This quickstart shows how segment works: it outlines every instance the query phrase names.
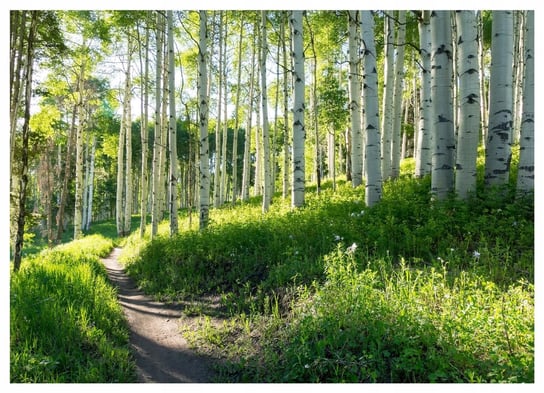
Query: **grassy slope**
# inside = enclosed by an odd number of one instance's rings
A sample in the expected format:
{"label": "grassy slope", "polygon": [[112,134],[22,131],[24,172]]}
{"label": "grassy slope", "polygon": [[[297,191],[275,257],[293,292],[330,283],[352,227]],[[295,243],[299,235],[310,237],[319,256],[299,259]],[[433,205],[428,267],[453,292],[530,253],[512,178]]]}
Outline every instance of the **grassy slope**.
{"label": "grassy slope", "polygon": [[128,332],[122,311],[117,302],[115,291],[108,282],[105,270],[99,259],[110,251],[113,246],[112,241],[99,235],[93,235],[80,240],[65,244],[24,259],[20,271],[10,276],[10,382],[131,382],[135,379],[134,367],[128,346]]}
{"label": "grassy slope", "polygon": [[197,345],[231,361],[223,373],[226,381],[376,381],[380,382],[439,381],[533,381],[534,271],[534,222],[532,198],[516,199],[511,189],[490,191],[479,190],[479,197],[465,203],[457,201],[430,202],[429,178],[418,181],[405,177],[385,185],[383,200],[373,209],[364,208],[364,190],[342,184],[336,193],[326,188],[319,196],[309,192],[305,208],[293,212],[279,197],[275,199],[270,213],[262,216],[258,199],[238,207],[213,210],[211,227],[201,233],[181,220],[182,234],[170,240],[165,224],[154,242],[133,236],[127,240],[124,256],[128,271],[146,291],[164,300],[190,299],[205,294],[220,296],[226,321],[222,327],[214,327],[208,320],[206,307],[195,303],[186,312],[201,314],[202,322],[199,328],[185,332]]}

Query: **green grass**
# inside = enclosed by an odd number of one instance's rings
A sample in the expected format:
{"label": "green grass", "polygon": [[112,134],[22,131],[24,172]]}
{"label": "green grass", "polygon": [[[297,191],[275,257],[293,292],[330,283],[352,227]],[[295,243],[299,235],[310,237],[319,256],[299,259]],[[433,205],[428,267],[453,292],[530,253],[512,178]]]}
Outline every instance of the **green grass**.
{"label": "green grass", "polygon": [[[128,271],[145,291],[163,300],[192,300],[187,315],[201,315],[201,322],[196,328],[187,328],[184,333],[197,347],[230,361],[222,370],[223,381],[268,382],[534,382],[534,202],[532,197],[515,196],[515,175],[507,188],[488,190],[478,183],[478,196],[463,202],[451,198],[440,202],[430,200],[430,178],[416,180],[403,174],[400,179],[385,183],[382,202],[370,209],[364,206],[364,188],[353,189],[347,182],[340,182],[335,194],[327,183],[319,196],[309,191],[305,208],[292,211],[277,195],[268,214],[262,215],[258,198],[239,206],[212,210],[210,228],[197,232],[195,218],[191,229],[182,214],[179,227],[185,229],[176,237],[170,238],[165,223],[152,243],[147,236],[142,242],[136,234],[128,239],[122,258]],[[214,295],[221,299],[222,308],[218,311],[197,303],[199,295]],[[219,312],[226,322],[218,328],[208,319]],[[406,160],[403,173],[413,164]]]}
{"label": "green grass", "polygon": [[24,259],[20,271],[11,275],[10,288],[10,382],[133,382],[135,377],[134,367],[128,346],[128,330],[114,290],[107,280],[107,273],[98,258],[107,254],[113,246],[112,240],[97,235],[92,235],[77,241],[65,244]]}

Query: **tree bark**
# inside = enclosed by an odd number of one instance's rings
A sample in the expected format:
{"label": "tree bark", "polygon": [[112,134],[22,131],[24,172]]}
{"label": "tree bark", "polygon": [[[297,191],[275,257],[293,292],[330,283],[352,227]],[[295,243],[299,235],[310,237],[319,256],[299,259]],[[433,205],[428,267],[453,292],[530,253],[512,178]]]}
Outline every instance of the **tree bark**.
{"label": "tree bark", "polygon": [[382,110],[383,116],[381,138],[381,159],[383,180],[388,180],[391,176],[391,148],[393,128],[393,100],[394,78],[394,67],[393,28],[391,18],[385,16],[385,38],[384,57],[385,57],[384,66],[383,108]]}
{"label": "tree bark", "polygon": [[178,233],[178,194],[177,190],[178,176],[177,138],[176,119],[175,92],[175,76],[174,72],[175,68],[174,55],[174,42],[173,19],[173,11],[167,11],[168,35],[168,76],[169,98],[169,149],[170,153],[169,180],[169,201],[170,235],[173,236]]}
{"label": "tree bark", "polygon": [[534,190],[534,170],[535,166],[534,155],[534,51],[534,10],[528,10],[526,15],[525,48],[525,73],[523,91],[523,107],[521,123],[520,144],[520,155],[518,168],[517,189],[518,193],[526,193]]}
{"label": "tree bark", "polygon": [[512,74],[513,52],[513,16],[512,11],[493,11],[492,30],[492,36],[490,80],[490,91],[489,120],[486,150],[486,158],[485,181],[488,186],[508,184],[511,158],[512,120]]}
{"label": "tree bark", "polygon": [[432,50],[432,69],[431,74],[432,84],[433,120],[435,127],[435,134],[433,138],[434,149],[432,156],[431,192],[436,199],[445,199],[453,189],[454,173],[454,157],[455,149],[452,96],[452,60],[451,23],[449,11],[431,11]]}
{"label": "tree bark", "polygon": [[418,131],[415,175],[420,178],[431,173],[432,165],[431,151],[433,131],[434,126],[432,122],[431,80],[431,52],[432,48],[430,24],[430,11],[423,11],[423,14],[419,21],[420,49],[422,63],[420,101],[421,101],[420,114],[418,126]]}
{"label": "tree bark", "polygon": [[363,49],[363,83],[364,120],[363,128],[366,135],[365,153],[366,166],[365,201],[368,207],[375,205],[381,199],[382,177],[381,171],[380,152],[379,104],[378,91],[378,76],[376,62],[376,52],[374,38],[374,19],[371,11],[361,11],[361,25]]}
{"label": "tree bark", "polygon": [[295,208],[303,206],[305,201],[305,135],[304,115],[305,109],[304,88],[305,84],[304,65],[303,36],[302,15],[302,11],[297,10],[292,12],[290,21],[293,46],[293,52],[294,72],[293,76],[294,82],[293,148],[293,175],[292,200],[291,205]]}
{"label": "tree bark", "polygon": [[209,188],[210,184],[209,165],[208,126],[208,99],[207,62],[207,11],[199,11],[199,51],[198,55],[199,67],[198,71],[199,123],[200,145],[200,204],[199,223],[200,231],[207,227],[209,220]]}
{"label": "tree bark", "polygon": [[350,102],[349,106],[350,110],[351,128],[351,175],[352,173],[351,181],[354,188],[362,184],[363,170],[363,156],[362,143],[361,120],[361,103],[360,80],[359,76],[360,72],[359,39],[358,29],[359,21],[359,11],[349,11],[349,64]]}
{"label": "tree bark", "polygon": [[395,79],[394,85],[393,112],[393,128],[391,150],[391,174],[392,178],[398,178],[400,174],[401,146],[401,142],[403,105],[402,104],[404,72],[404,50],[406,30],[406,11],[400,10],[398,16],[399,26],[397,31],[396,44],[396,51],[394,71]]}
{"label": "tree bark", "polygon": [[268,112],[268,100],[266,74],[266,61],[268,48],[266,23],[267,23],[266,11],[262,10],[261,13],[261,51],[260,60],[261,82],[261,97],[262,121],[263,161],[262,159],[264,176],[263,183],[263,192],[262,211],[266,213],[269,209],[272,197],[271,195],[270,174],[270,144],[269,135]]}
{"label": "tree bark", "polygon": [[458,121],[457,157],[456,161],[455,190],[459,198],[464,199],[476,191],[476,178],[477,174],[476,167],[477,151],[479,139],[480,113],[480,91],[478,67],[478,35],[476,15],[473,11],[456,11],[456,16],[458,32],[458,67],[460,110]]}

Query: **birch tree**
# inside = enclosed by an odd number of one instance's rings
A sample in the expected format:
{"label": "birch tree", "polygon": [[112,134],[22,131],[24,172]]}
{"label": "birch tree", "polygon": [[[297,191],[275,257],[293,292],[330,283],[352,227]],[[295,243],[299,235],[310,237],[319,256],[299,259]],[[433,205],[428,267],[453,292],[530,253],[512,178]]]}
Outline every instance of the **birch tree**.
{"label": "birch tree", "polygon": [[178,194],[177,190],[178,178],[177,138],[176,121],[175,88],[175,75],[174,71],[175,67],[174,52],[174,39],[173,16],[172,11],[167,11],[168,45],[168,77],[169,99],[169,150],[170,154],[169,177],[169,207],[170,229],[170,235],[172,236],[178,233]]}
{"label": "birch tree", "polygon": [[261,37],[260,60],[261,82],[261,95],[262,125],[263,155],[263,165],[264,169],[263,173],[264,177],[263,182],[263,197],[262,208],[263,212],[268,212],[272,198],[271,191],[270,158],[270,144],[269,135],[268,112],[268,100],[266,74],[266,63],[268,47],[267,40],[267,30],[266,26],[267,22],[266,11],[261,11]]}
{"label": "birch tree", "polygon": [[521,124],[520,143],[520,155],[518,168],[517,189],[518,193],[526,193],[534,190],[534,170],[535,166],[534,157],[534,51],[534,10],[528,10],[526,16],[525,47],[525,73],[523,89],[523,104]]}
{"label": "birch tree", "polygon": [[221,204],[220,186],[221,182],[221,158],[220,154],[221,150],[221,109],[222,105],[223,71],[224,64],[223,51],[223,11],[219,11],[218,38],[219,47],[218,48],[218,82],[217,116],[215,136],[215,149],[214,172],[213,194],[214,196],[214,207],[218,208]]}
{"label": "birch tree", "polygon": [[240,28],[238,42],[238,51],[237,60],[238,64],[237,73],[237,86],[235,104],[235,115],[234,134],[232,148],[232,187],[233,191],[232,198],[232,204],[235,205],[238,195],[238,140],[239,120],[240,100],[241,86],[242,64],[243,45],[244,23],[244,17],[241,13],[239,18]]}
{"label": "birch tree", "polygon": [[491,52],[489,117],[488,132],[486,148],[485,173],[485,181],[488,186],[508,184],[511,156],[512,124],[512,74],[513,52],[513,11],[492,11],[492,35]]}
{"label": "birch tree", "polygon": [[431,52],[432,48],[430,24],[430,11],[422,11],[418,24],[420,40],[420,51],[422,64],[421,75],[421,83],[420,98],[421,106],[419,111],[420,115],[418,125],[418,129],[416,161],[415,173],[416,177],[422,177],[430,173],[432,167],[431,148],[433,131],[432,114],[431,89]]}
{"label": "birch tree", "polygon": [[208,99],[207,64],[207,41],[208,37],[207,30],[207,11],[199,11],[199,26],[198,81],[199,113],[200,155],[200,199],[199,226],[201,230],[207,227],[209,219],[209,194],[210,188],[208,130]]}
{"label": "birch tree", "polygon": [[365,187],[365,203],[370,207],[377,203],[381,197],[381,188],[382,178],[381,173],[380,150],[379,110],[378,93],[378,76],[376,64],[376,52],[374,38],[374,19],[371,11],[361,11],[361,22],[363,53],[363,87],[364,117],[363,129],[366,134],[365,155],[366,180]]}
{"label": "birch tree", "polygon": [[251,171],[250,155],[251,155],[250,149],[251,145],[251,133],[252,123],[254,90],[255,68],[256,49],[255,40],[255,34],[252,34],[252,44],[251,69],[249,79],[248,107],[246,128],[245,129],[245,141],[244,146],[243,167],[242,180],[241,199],[246,202],[249,198],[249,194]]}
{"label": "birch tree", "polygon": [[457,66],[459,82],[460,112],[458,120],[458,131],[455,182],[455,191],[460,198],[465,199],[472,193],[476,192],[476,163],[479,138],[480,114],[480,93],[478,63],[478,33],[476,15],[474,11],[456,11],[456,15],[458,34],[457,44],[458,50],[458,66]]}
{"label": "birch tree", "polygon": [[393,22],[386,14],[384,22],[385,29],[384,62],[384,79],[382,111],[383,115],[381,131],[381,155],[382,175],[384,180],[391,178],[391,145],[393,125],[393,99],[394,77],[394,58],[393,35]]}
{"label": "birch tree", "polygon": [[349,33],[348,37],[349,45],[349,86],[350,102],[349,106],[350,110],[351,128],[351,180],[354,188],[362,184],[363,157],[361,123],[361,104],[360,81],[359,76],[360,72],[359,39],[358,27],[359,23],[359,11],[348,11]]}
{"label": "birch tree", "polygon": [[292,199],[291,203],[292,207],[300,207],[304,205],[305,197],[305,156],[304,156],[305,136],[304,115],[305,109],[304,88],[305,84],[304,65],[302,11],[292,11],[290,20],[293,49],[292,53],[294,65],[293,77],[294,83],[293,134],[293,170],[292,193]]}
{"label": "birch tree", "polygon": [[142,145],[141,160],[140,209],[140,238],[143,238],[146,228],[147,205],[148,197],[148,184],[149,180],[148,171],[148,118],[149,96],[148,92],[149,70],[149,40],[150,32],[146,22],[149,20],[150,11],[146,11],[145,31],[146,29],[144,49],[145,66],[142,68],[142,63],[141,40],[138,39],[140,52],[140,68],[145,70],[141,80],[140,87],[142,95],[142,99],[140,101],[141,107],[140,111],[141,117],[141,147]]}
{"label": "birch tree", "polygon": [[432,11],[430,18],[432,37],[432,59],[431,70],[432,88],[431,93],[433,105],[433,119],[435,130],[433,141],[431,189],[432,195],[438,199],[445,199],[453,189],[454,183],[454,155],[455,149],[452,96],[452,61],[451,20],[449,11]]}
{"label": "birch tree", "polygon": [[160,164],[161,146],[162,142],[161,121],[161,77],[162,55],[163,39],[161,25],[161,16],[158,11],[156,14],[156,29],[155,33],[156,41],[156,55],[155,78],[155,100],[154,123],[154,136],[152,166],[152,179],[151,234],[152,239],[157,233],[158,229],[160,206],[160,195],[161,191],[160,174],[161,169]]}
{"label": "birch tree", "polygon": [[394,76],[395,78],[393,94],[393,123],[391,147],[391,176],[396,179],[400,174],[401,146],[402,118],[402,102],[404,74],[404,52],[406,29],[406,11],[400,10],[398,13],[398,20],[399,26],[397,31],[396,44],[396,52],[394,70]]}

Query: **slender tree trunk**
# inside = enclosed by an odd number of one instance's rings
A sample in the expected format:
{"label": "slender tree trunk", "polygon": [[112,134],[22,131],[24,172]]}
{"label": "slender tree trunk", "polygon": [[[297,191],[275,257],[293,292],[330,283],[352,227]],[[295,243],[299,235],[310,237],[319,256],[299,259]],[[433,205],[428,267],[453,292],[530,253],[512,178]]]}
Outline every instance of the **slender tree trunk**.
{"label": "slender tree trunk", "polygon": [[423,69],[421,71],[421,85],[420,98],[421,104],[418,131],[416,161],[416,177],[423,177],[431,172],[432,165],[431,150],[434,125],[432,121],[431,81],[431,52],[432,48],[430,24],[430,11],[423,11],[423,14],[419,21],[419,25],[421,56]]}
{"label": "slender tree trunk", "polygon": [[227,38],[228,34],[227,27],[227,14],[225,13],[223,24],[224,25],[223,40],[223,80],[224,86],[223,109],[223,116],[224,120],[222,137],[221,154],[221,172],[220,195],[220,206],[225,203],[227,196],[227,182],[228,178],[227,167],[227,155],[228,133],[228,118],[227,110],[228,98],[228,90],[227,65],[228,61],[227,54]]}
{"label": "slender tree trunk", "polygon": [[452,99],[452,61],[451,20],[449,11],[431,11],[432,51],[432,69],[431,74],[432,84],[433,120],[435,127],[435,134],[433,138],[434,147],[432,159],[431,193],[438,199],[445,199],[453,189],[454,175],[454,158],[455,148]]}
{"label": "slender tree trunk", "polygon": [[478,30],[478,38],[479,36],[478,45],[479,71],[481,106],[480,104],[481,127],[480,125],[482,140],[482,144],[485,149],[487,140],[488,116],[488,96],[486,88],[485,76],[484,69],[485,71],[484,56],[483,27],[482,12],[477,10]]}
{"label": "slender tree trunk", "polygon": [[512,11],[493,11],[492,30],[492,41],[491,54],[492,58],[490,74],[490,95],[488,137],[487,136],[485,181],[488,186],[508,184],[511,156],[512,124],[512,74],[513,52],[513,16]]}
{"label": "slender tree trunk", "polygon": [[394,113],[393,118],[393,128],[391,150],[391,176],[394,178],[398,178],[400,174],[401,146],[402,122],[402,103],[404,72],[404,49],[406,30],[406,11],[400,10],[398,15],[399,25],[397,32],[396,43],[396,51],[394,71],[395,76],[394,89],[393,93],[394,97],[393,99],[394,103],[393,109]]}
{"label": "slender tree trunk", "polygon": [[232,153],[232,185],[233,191],[232,200],[232,204],[235,205],[238,195],[238,143],[239,121],[240,101],[241,85],[242,63],[243,44],[244,21],[243,15],[240,18],[240,30],[238,42],[238,56],[237,85],[235,107],[235,118]]}
{"label": "slender tree trunk", "polygon": [[86,221],[82,224],[84,224],[84,230],[89,231],[92,220],[93,199],[94,185],[95,158],[96,148],[96,137],[94,134],[92,137],[89,170],[89,175],[87,184],[88,188],[87,193],[88,194],[87,199],[87,208]]}
{"label": "slender tree trunk", "polygon": [[[26,23],[27,11],[11,11],[11,20],[14,24],[12,32],[10,66],[10,86],[11,90],[10,105],[10,165],[13,165],[14,159],[15,134],[22,91],[21,86],[21,71],[23,67],[27,68],[27,63],[29,59],[25,59],[24,54],[25,50],[24,46],[26,34]],[[10,169],[10,174],[13,172]]]}
{"label": "slender tree trunk", "polygon": [[142,65],[141,46],[140,47],[140,69],[144,68],[144,75],[141,79],[140,87],[143,96],[141,100],[141,106],[140,110],[141,114],[141,144],[142,148],[141,159],[141,179],[140,210],[140,238],[143,238],[146,228],[148,189],[149,178],[148,173],[148,108],[149,104],[148,102],[149,96],[148,92],[149,76],[149,29],[147,25],[149,18],[150,11],[147,11],[146,20],[145,51],[145,69]]}
{"label": "slender tree trunk", "polygon": [[382,176],[381,172],[380,151],[379,107],[378,88],[378,76],[376,62],[376,52],[374,38],[374,18],[371,11],[361,11],[361,25],[363,49],[363,78],[365,82],[363,86],[363,94],[364,110],[365,114],[363,128],[366,135],[365,155],[367,176],[365,186],[365,201],[368,207],[375,205],[381,199]]}
{"label": "slender tree trunk", "polygon": [[[124,204],[127,200],[124,198],[125,192],[125,186],[124,188],[125,180],[125,157],[126,125],[127,118],[125,101],[123,111],[120,127],[120,130],[118,146],[117,169],[116,203],[116,221],[117,233],[119,237],[124,237],[124,215],[125,211]],[[126,90],[126,84],[125,86],[125,92]]]}
{"label": "slender tree trunk", "polygon": [[261,95],[262,121],[263,131],[262,135],[263,139],[263,167],[264,181],[262,209],[263,212],[268,212],[272,197],[271,193],[270,168],[270,141],[269,134],[268,111],[268,100],[266,74],[266,62],[268,49],[267,38],[267,31],[266,26],[267,22],[266,11],[261,11],[261,25],[262,29],[261,36],[261,54],[260,59],[261,81]]}
{"label": "slender tree trunk", "polygon": [[363,158],[361,123],[361,105],[360,80],[359,76],[360,72],[359,40],[358,25],[360,24],[358,11],[349,11],[349,79],[350,87],[349,91],[350,95],[350,108],[351,130],[352,135],[351,140],[351,172],[352,176],[351,180],[354,188],[362,184]]}
{"label": "slender tree trunk", "polygon": [[60,242],[62,238],[62,234],[64,230],[64,213],[68,195],[68,187],[71,174],[72,153],[75,141],[74,141],[76,132],[75,129],[75,122],[77,110],[77,105],[74,105],[72,116],[71,126],[69,132],[67,148],[63,181],[60,200],[56,218],[57,229],[56,242]]}
{"label": "slender tree trunk", "polygon": [[241,199],[246,202],[249,198],[249,194],[251,171],[250,157],[251,139],[252,117],[253,111],[254,89],[255,59],[256,55],[255,34],[256,36],[255,25],[254,30],[252,48],[251,70],[249,79],[250,87],[249,85],[248,104],[247,125],[245,131],[244,153],[243,164],[242,189]]}
{"label": "slender tree trunk", "polygon": [[455,190],[460,199],[466,199],[469,194],[476,192],[476,178],[477,174],[476,167],[477,152],[479,137],[480,115],[480,92],[478,66],[478,35],[476,15],[473,11],[456,11],[458,34],[458,66],[460,107],[460,115],[458,119],[459,129],[458,133],[456,169],[455,178]]}
{"label": "slender tree trunk", "polygon": [[32,86],[35,36],[37,28],[38,11],[31,11],[31,22],[29,30],[26,50],[25,79],[25,100],[24,121],[22,131],[21,168],[18,179],[19,183],[18,190],[18,207],[17,222],[14,251],[14,264],[13,270],[17,273],[21,264],[26,211],[25,206],[28,182],[29,139],[30,135],[30,110],[32,94]]}
{"label": "slender tree trunk", "polygon": [[382,111],[383,115],[381,138],[381,159],[383,180],[388,180],[391,176],[391,148],[393,129],[393,103],[394,75],[394,63],[393,32],[393,22],[387,15],[385,18],[385,45],[384,77],[383,100],[383,107]]}
{"label": "slender tree trunk", "polygon": [[287,42],[285,33],[288,16],[287,12],[284,11],[282,20],[280,26],[280,33],[282,41],[283,73],[283,106],[284,118],[283,163],[283,170],[282,193],[283,198],[286,199],[289,193],[289,177],[290,169],[289,139],[289,126],[288,91],[288,73],[289,75],[288,61]]}
{"label": "slender tree trunk", "polygon": [[155,109],[154,114],[155,118],[154,131],[153,158],[152,162],[153,166],[152,175],[152,215],[151,220],[152,222],[151,239],[158,233],[158,224],[160,220],[159,214],[160,208],[160,190],[161,186],[160,181],[160,154],[162,141],[161,138],[162,133],[161,118],[161,81],[162,51],[163,43],[162,45],[161,18],[160,13],[157,13],[156,20],[157,25],[156,32],[156,68],[155,73]]}
{"label": "slender tree trunk", "polygon": [[304,88],[305,84],[304,65],[303,36],[302,15],[302,11],[296,10],[291,13],[290,25],[293,44],[293,50],[294,72],[293,77],[294,81],[293,136],[293,172],[292,207],[300,207],[304,205],[305,199],[305,136],[304,115],[305,109]]}
{"label": "slender tree trunk", "polygon": [[219,44],[218,53],[219,57],[218,62],[218,93],[217,116],[215,139],[215,149],[214,172],[214,185],[213,189],[214,199],[214,207],[219,207],[221,203],[220,199],[221,167],[220,163],[221,157],[221,115],[222,99],[223,77],[223,69],[224,65],[223,52],[223,11],[219,11],[219,36],[218,40]]}
{"label": "slender tree trunk", "polygon": [[534,149],[534,10],[526,10],[525,41],[525,73],[523,91],[523,107],[521,123],[520,146],[520,153],[517,182],[517,191],[520,193],[526,193],[534,190],[534,176],[535,170]]}
{"label": "slender tree trunk", "polygon": [[125,211],[123,217],[123,231],[124,235],[128,235],[131,230],[131,224],[133,201],[133,188],[132,165],[132,121],[131,108],[132,94],[131,65],[133,47],[132,39],[128,36],[127,41],[128,55],[126,81],[127,85],[125,87],[125,99],[124,103],[127,111],[125,123],[126,130],[125,135],[126,151],[125,156],[126,160],[125,169],[125,198],[124,205]]}
{"label": "slender tree trunk", "polygon": [[[76,173],[75,196],[74,219],[74,239],[79,239],[82,235],[82,223],[83,197],[84,185],[83,180],[84,162],[83,158],[84,148],[83,138],[84,116],[83,100],[85,75],[85,59],[82,59],[82,62],[80,66],[80,72],[78,78],[78,99],[77,110],[78,124],[76,130],[76,164],[75,169]],[[84,38],[83,43],[83,47],[86,47],[86,43]]]}
{"label": "slender tree trunk", "polygon": [[161,122],[162,126],[161,131],[161,140],[162,142],[160,152],[160,212],[160,216],[161,220],[165,218],[168,210],[168,199],[167,194],[169,182],[168,175],[167,158],[169,154],[168,146],[169,130],[169,123],[167,119],[168,115],[168,101],[169,96],[168,79],[168,53],[166,20],[163,15],[161,19],[162,23],[161,26],[163,30],[164,37],[163,44],[163,63],[162,76],[163,90],[162,95]]}
{"label": "slender tree trunk", "polygon": [[168,33],[168,77],[169,99],[169,149],[170,153],[169,180],[169,195],[170,199],[169,203],[170,235],[173,236],[178,233],[178,194],[177,190],[178,178],[177,166],[178,168],[177,145],[176,114],[175,97],[175,79],[174,46],[173,13],[170,9],[167,13]]}
{"label": "slender tree trunk", "polygon": [[207,69],[207,41],[208,37],[207,30],[207,11],[199,11],[199,50],[198,59],[199,63],[198,74],[199,120],[200,148],[200,209],[199,226],[201,230],[207,227],[209,220],[209,193],[210,189],[209,158],[208,129],[208,104],[209,100],[208,92]]}

